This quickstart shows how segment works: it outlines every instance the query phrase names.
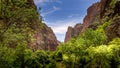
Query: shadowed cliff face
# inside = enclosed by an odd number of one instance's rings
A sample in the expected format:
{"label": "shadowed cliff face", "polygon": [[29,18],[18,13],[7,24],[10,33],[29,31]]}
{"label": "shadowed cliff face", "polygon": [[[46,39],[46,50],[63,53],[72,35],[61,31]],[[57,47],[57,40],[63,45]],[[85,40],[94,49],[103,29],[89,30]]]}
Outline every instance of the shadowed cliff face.
{"label": "shadowed cliff face", "polygon": [[[112,20],[110,24],[106,29],[105,31],[109,41],[110,40],[111,40],[117,37],[120,37],[120,1],[116,0],[101,0],[101,7],[102,5],[101,10],[101,14],[100,15],[101,19],[106,19],[106,17],[108,17],[107,20]],[[106,15],[106,13],[107,13],[107,14]],[[103,22],[104,24],[104,21]]]}
{"label": "shadowed cliff face", "polygon": [[119,17],[120,15],[120,1],[116,0],[101,0],[101,5],[100,18],[103,18],[106,14],[107,13],[109,14],[107,16],[110,18],[108,19],[113,18],[117,13]]}
{"label": "shadowed cliff face", "polygon": [[109,40],[112,40],[113,38],[120,37],[120,18],[118,18],[114,20],[113,21],[106,29],[106,35],[107,35]]}
{"label": "shadowed cliff face", "polygon": [[108,8],[110,3],[112,0],[101,0],[100,4],[101,2],[101,4],[100,17],[101,18],[104,16]]}
{"label": "shadowed cliff face", "polygon": [[35,6],[34,1],[35,0],[27,0],[29,4],[33,4],[31,5]]}
{"label": "shadowed cliff face", "polygon": [[65,41],[63,42],[67,43],[72,37],[76,37],[80,35],[78,34],[80,34],[83,27],[83,25],[81,24],[76,24],[74,28],[73,28],[69,26],[67,32],[66,31]]}

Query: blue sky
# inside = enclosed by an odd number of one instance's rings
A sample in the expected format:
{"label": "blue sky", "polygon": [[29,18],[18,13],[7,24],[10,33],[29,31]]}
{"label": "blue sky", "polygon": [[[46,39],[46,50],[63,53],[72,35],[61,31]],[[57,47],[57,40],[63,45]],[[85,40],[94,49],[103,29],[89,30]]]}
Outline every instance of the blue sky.
{"label": "blue sky", "polygon": [[42,16],[44,21],[42,21],[48,25],[48,26],[52,28],[57,37],[58,40],[60,41],[64,41],[66,31],[67,31],[68,26],[73,26],[78,23],[82,23],[83,19],[85,16],[87,12],[87,8],[94,3],[100,1],[98,0],[34,0],[34,1],[38,8],[41,7],[41,11],[38,11],[41,13],[41,17]]}

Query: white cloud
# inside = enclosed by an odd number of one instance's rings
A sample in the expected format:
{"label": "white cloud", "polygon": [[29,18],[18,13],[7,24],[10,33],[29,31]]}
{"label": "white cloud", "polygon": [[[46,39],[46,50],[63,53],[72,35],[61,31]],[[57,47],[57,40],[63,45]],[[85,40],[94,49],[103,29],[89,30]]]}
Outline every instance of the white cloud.
{"label": "white cloud", "polygon": [[52,7],[54,8],[47,10],[49,11],[43,12],[41,14],[43,17],[47,15],[55,12],[61,9],[55,6]]}
{"label": "white cloud", "polygon": [[68,28],[68,26],[70,26],[74,27],[77,23],[81,23],[83,21],[83,17],[79,17],[77,18],[73,18],[75,19],[70,18],[66,20],[62,20],[56,21],[56,23],[49,22],[45,22],[48,26],[52,28],[53,31],[57,37],[58,40],[62,42],[64,42],[65,35]]}
{"label": "white cloud", "polygon": [[61,34],[56,34],[57,38],[57,40],[62,41],[60,42],[64,42],[65,35]]}
{"label": "white cloud", "polygon": [[52,2],[61,3],[63,2],[59,0],[34,0],[34,2],[38,5],[39,4],[43,4],[48,2]]}
{"label": "white cloud", "polygon": [[55,26],[52,26],[53,31],[57,34],[65,34],[67,30],[68,26],[72,26],[75,25],[75,21],[70,21],[66,23],[61,24],[63,23],[60,23]]}
{"label": "white cloud", "polygon": [[58,21],[57,22],[52,24],[50,23],[45,23],[48,25],[52,28],[55,34],[65,34],[67,30],[68,26],[72,26],[72,27],[78,23],[81,23],[83,19],[83,17],[75,19],[70,19],[66,20]]}

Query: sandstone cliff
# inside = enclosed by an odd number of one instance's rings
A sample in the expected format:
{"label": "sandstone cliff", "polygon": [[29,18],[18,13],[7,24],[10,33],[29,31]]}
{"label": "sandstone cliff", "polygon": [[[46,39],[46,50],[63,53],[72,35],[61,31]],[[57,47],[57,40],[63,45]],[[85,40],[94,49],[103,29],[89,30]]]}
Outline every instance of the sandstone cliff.
{"label": "sandstone cliff", "polygon": [[66,31],[65,41],[63,42],[68,42],[71,38],[79,35],[80,34],[83,27],[83,25],[81,24],[76,24],[74,28],[73,28],[69,26],[67,32]]}
{"label": "sandstone cliff", "polygon": [[58,44],[58,42],[55,35],[50,27],[49,27],[45,24],[42,25],[44,26],[40,29],[36,29],[36,32],[34,37],[35,39],[34,43],[31,45],[30,44],[31,49],[36,50],[40,49],[45,50],[51,50],[51,51],[55,50]]}
{"label": "sandstone cliff", "polygon": [[105,30],[106,34],[108,38],[108,40],[111,40],[116,37],[120,37],[120,23],[119,25],[120,21],[120,1],[116,0],[102,0],[99,2],[94,4],[87,9],[87,14],[84,19],[83,22],[82,29],[80,31],[78,30],[73,30],[73,29],[69,27],[67,33],[66,32],[65,42],[71,39],[72,36],[73,38],[72,34],[74,34],[74,31],[82,32],[83,32],[88,28],[92,28],[94,30],[98,27],[96,26],[102,25],[104,23],[109,21],[110,20],[111,20],[110,25],[107,26]]}
{"label": "sandstone cliff", "polygon": [[87,9],[87,14],[84,19],[83,24],[79,24],[81,25],[77,24],[74,28],[68,27],[67,33],[66,31],[65,42],[69,41],[72,37],[77,36],[82,32],[84,32],[87,28],[91,28],[95,30],[99,24],[100,19],[99,15],[100,17],[100,3],[98,2],[99,3],[95,3]]}
{"label": "sandstone cliff", "polygon": [[99,19],[100,13],[100,3],[98,2],[99,3],[95,3],[87,9],[87,14],[84,19],[83,22],[83,27],[82,32],[83,32],[88,28],[96,29],[98,24],[99,24],[100,18]]}
{"label": "sandstone cliff", "polygon": [[[34,37],[35,39],[34,44],[33,42],[31,46],[30,44],[30,48],[34,50],[42,49],[43,50],[51,50],[51,51],[55,50],[58,44],[57,38],[56,38],[55,34],[54,34],[52,29],[46,25],[47,24],[42,23],[42,28],[35,27],[35,32],[36,30]],[[34,7],[35,5],[34,3],[33,0],[28,0],[30,4],[32,4]],[[34,26],[33,24],[32,26]]]}

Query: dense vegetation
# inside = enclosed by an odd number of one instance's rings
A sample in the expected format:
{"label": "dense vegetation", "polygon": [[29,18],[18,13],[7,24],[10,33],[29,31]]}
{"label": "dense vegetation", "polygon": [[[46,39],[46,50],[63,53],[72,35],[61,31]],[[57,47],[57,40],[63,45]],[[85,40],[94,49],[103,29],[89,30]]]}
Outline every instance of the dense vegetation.
{"label": "dense vegetation", "polygon": [[[105,31],[106,27],[112,22],[112,19],[106,20],[105,19],[104,24],[100,25],[96,30],[88,29],[78,37],[75,37],[71,39],[72,40],[67,43],[61,43],[56,50],[57,51],[50,52],[52,51],[48,51],[40,50],[34,51],[29,48],[28,49],[28,44],[29,40],[31,40],[35,28],[32,26],[30,25],[38,25],[38,27],[42,25],[41,22],[41,18],[38,18],[38,14],[35,9],[34,6],[30,6],[27,2],[27,0],[0,0],[0,68],[120,68],[120,38],[115,38],[111,41],[108,41]],[[112,2],[111,5],[113,5]]]}

